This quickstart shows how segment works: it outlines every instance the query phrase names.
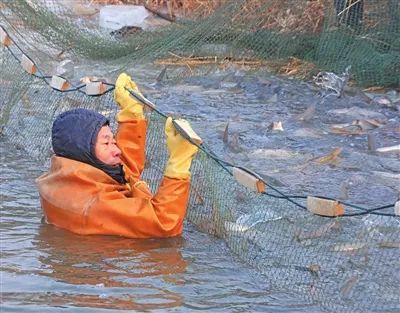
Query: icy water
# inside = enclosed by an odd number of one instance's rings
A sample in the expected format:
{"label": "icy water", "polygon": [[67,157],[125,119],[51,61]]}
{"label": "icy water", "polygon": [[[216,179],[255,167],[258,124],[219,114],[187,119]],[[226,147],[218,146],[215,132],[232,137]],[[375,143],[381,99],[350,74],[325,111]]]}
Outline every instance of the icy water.
{"label": "icy water", "polygon": [[322,312],[318,308],[306,303],[296,295],[268,290],[268,279],[257,274],[244,264],[235,260],[222,241],[195,230],[191,225],[186,224],[182,237],[167,239],[137,240],[103,236],[78,236],[41,222],[42,214],[34,179],[44,171],[43,166],[29,159],[25,153],[13,147],[2,138],[0,142],[1,158],[1,183],[0,187],[1,203],[1,312],[112,312],[122,310],[145,312],[192,312],[196,311],[221,312]]}
{"label": "icy water", "polygon": [[[268,277],[262,276],[232,255],[223,241],[200,232],[187,222],[182,237],[170,239],[138,240],[102,236],[78,236],[42,223],[40,205],[34,181],[47,167],[39,163],[1,137],[1,312],[107,312],[123,310],[161,312],[165,311],[178,312],[202,311],[215,312],[324,312],[320,307],[310,304],[294,293],[269,290]],[[193,77],[172,81],[155,81],[161,68],[147,68],[137,71],[131,69],[147,97],[156,103],[163,112],[180,114],[190,120],[194,128],[217,155],[233,163],[248,167],[261,175],[272,185],[290,193],[301,194],[319,194],[342,199],[369,207],[388,204],[396,201],[400,188],[400,171],[399,152],[377,153],[368,150],[367,134],[373,134],[378,148],[400,144],[400,117],[398,108],[382,106],[378,101],[366,102],[358,96],[347,96],[341,99],[329,97],[322,101],[318,91],[307,83],[286,80],[269,75],[261,76],[246,75],[239,70],[212,73],[206,77]],[[333,125],[345,125],[364,119],[374,120],[381,126],[351,135],[339,135],[329,132]],[[344,149],[338,156],[327,162],[319,162],[318,158],[328,155],[335,147]],[[271,130],[269,124],[282,121],[283,131]],[[313,103],[316,109],[309,116],[299,118]],[[399,93],[391,93],[395,104]]]}
{"label": "icy water", "polygon": [[[217,155],[225,160],[248,168],[258,173],[270,184],[290,194],[313,195],[323,195],[371,208],[394,203],[400,195],[400,155],[399,148],[391,152],[376,152],[368,147],[373,144],[375,148],[400,145],[400,90],[391,90],[386,93],[362,95],[354,94],[354,90],[340,98],[322,90],[311,83],[274,76],[265,71],[254,73],[234,69],[213,72],[206,76],[190,77],[164,83],[149,83],[157,77],[157,72],[137,72],[148,97],[160,107],[162,111],[178,114],[189,119],[194,128]],[[281,122],[283,130],[273,130],[271,124]],[[332,157],[335,149],[340,153]],[[136,73],[133,68],[129,73]]]}

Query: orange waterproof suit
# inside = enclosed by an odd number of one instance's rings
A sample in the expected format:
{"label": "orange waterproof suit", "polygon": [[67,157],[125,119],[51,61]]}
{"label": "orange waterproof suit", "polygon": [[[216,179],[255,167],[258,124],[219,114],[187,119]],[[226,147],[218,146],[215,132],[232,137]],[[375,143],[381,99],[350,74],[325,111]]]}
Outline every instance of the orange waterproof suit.
{"label": "orange waterproof suit", "polygon": [[93,234],[116,235],[134,238],[159,237],[175,236],[181,234],[189,196],[189,179],[179,179],[164,177],[157,193],[153,196],[149,190],[146,183],[140,180],[140,176],[144,168],[145,156],[145,146],[147,123],[145,119],[134,119],[120,123],[116,138],[117,143],[122,152],[123,167],[128,184],[119,183],[103,171],[91,165],[60,156],[52,156],[50,171],[37,179],[41,202],[47,222],[79,234]]}

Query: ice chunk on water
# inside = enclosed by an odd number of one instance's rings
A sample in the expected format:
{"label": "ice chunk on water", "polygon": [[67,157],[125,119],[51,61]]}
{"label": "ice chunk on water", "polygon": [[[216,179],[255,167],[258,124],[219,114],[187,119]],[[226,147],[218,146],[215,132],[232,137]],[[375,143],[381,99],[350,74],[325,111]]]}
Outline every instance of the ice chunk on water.
{"label": "ice chunk on water", "polygon": [[125,26],[135,26],[143,28],[145,20],[150,14],[143,6],[127,5],[108,5],[101,8],[100,12],[99,23],[100,27],[112,30],[116,30],[121,28]]}

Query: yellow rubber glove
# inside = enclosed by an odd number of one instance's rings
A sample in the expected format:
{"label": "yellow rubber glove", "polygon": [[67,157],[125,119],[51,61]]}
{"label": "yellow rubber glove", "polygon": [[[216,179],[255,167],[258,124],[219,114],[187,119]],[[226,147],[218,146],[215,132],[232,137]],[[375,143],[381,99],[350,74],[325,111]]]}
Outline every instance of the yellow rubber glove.
{"label": "yellow rubber glove", "polygon": [[142,96],[142,94],[139,90],[135,82],[130,79],[132,78],[125,73],[121,73],[117,79],[116,84],[115,82],[114,98],[117,103],[121,109],[116,118],[118,122],[123,122],[128,121],[134,119],[144,119],[143,109],[143,105],[137,100],[131,96],[129,92],[126,88],[131,90],[137,93]]}
{"label": "yellow rubber glove", "polygon": [[[187,179],[191,176],[189,171],[193,157],[194,157],[198,150],[198,147],[194,145],[187,140],[178,133],[173,125],[172,118],[168,117],[166,121],[165,127],[165,131],[168,151],[170,156],[166,166],[165,175],[170,178]],[[186,123],[190,127],[189,123],[184,120],[180,120]]]}

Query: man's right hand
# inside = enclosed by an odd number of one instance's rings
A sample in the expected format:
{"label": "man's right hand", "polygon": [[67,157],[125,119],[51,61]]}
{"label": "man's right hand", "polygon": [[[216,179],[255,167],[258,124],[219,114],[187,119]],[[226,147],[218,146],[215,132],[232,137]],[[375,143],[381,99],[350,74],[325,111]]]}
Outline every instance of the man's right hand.
{"label": "man's right hand", "polygon": [[130,76],[125,73],[121,73],[117,79],[116,84],[115,82],[114,98],[121,110],[117,115],[117,122],[123,122],[128,121],[134,119],[140,119],[144,118],[143,109],[143,105],[137,100],[131,96],[128,90],[132,90],[142,96],[142,94],[139,90],[135,82],[131,78]]}

